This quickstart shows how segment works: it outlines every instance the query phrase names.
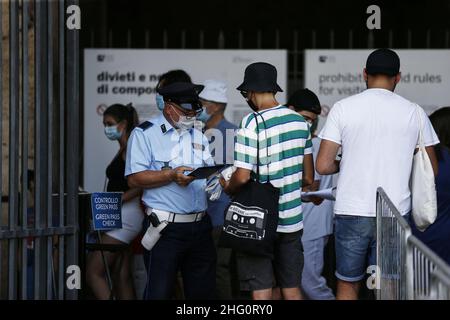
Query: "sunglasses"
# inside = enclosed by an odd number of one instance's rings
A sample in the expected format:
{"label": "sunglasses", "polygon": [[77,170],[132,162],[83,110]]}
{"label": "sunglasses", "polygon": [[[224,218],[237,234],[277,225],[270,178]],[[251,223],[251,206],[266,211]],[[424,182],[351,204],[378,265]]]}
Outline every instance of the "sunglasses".
{"label": "sunglasses", "polygon": [[197,103],[180,103],[180,104],[173,102],[172,105],[176,107],[183,115],[190,117],[194,116],[198,116],[202,111],[202,107],[201,104]]}
{"label": "sunglasses", "polygon": [[246,99],[248,98],[248,92],[246,91],[240,91],[241,95]]}

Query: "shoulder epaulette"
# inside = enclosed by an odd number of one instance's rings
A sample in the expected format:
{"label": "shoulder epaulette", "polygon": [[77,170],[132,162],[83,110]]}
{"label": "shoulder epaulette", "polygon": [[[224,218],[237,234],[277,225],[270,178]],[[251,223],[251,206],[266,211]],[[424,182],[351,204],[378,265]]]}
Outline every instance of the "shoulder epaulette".
{"label": "shoulder epaulette", "polygon": [[137,127],[143,130],[144,131],[149,128],[153,125],[150,121],[146,121],[142,123]]}

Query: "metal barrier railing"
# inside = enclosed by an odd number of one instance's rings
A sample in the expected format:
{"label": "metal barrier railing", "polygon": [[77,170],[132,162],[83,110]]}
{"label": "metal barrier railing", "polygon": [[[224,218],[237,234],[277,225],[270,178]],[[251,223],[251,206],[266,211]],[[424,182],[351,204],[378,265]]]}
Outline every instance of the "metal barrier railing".
{"label": "metal barrier railing", "polygon": [[414,274],[413,285],[413,299],[427,300],[430,299],[449,299],[444,297],[445,293],[450,291],[450,266],[438,256],[420,240],[414,236],[408,237],[408,248],[412,253]]}
{"label": "metal barrier railing", "polygon": [[393,204],[382,188],[377,188],[377,257],[379,289],[377,291],[377,298],[383,300],[443,299],[450,299],[450,266],[438,256],[422,242],[414,236],[408,223]]}
{"label": "metal barrier railing", "polygon": [[398,300],[411,299],[410,292],[411,294],[412,264],[406,262],[411,257],[407,256],[407,247],[406,249],[407,240],[411,235],[411,230],[407,222],[402,216],[385,193],[383,189],[379,188],[377,192],[377,260],[380,288],[377,293],[377,298],[384,300]]}
{"label": "metal barrier railing", "polygon": [[435,269],[431,274],[431,292],[430,296],[432,299],[441,300],[450,300],[450,278],[444,274],[441,270]]}

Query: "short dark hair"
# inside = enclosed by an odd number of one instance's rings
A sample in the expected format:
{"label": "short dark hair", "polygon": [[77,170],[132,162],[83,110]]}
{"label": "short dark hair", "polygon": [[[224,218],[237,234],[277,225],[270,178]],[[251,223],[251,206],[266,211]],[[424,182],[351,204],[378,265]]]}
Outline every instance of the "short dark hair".
{"label": "short dark hair", "polygon": [[375,75],[384,74],[391,77],[396,76],[400,71],[400,59],[397,53],[391,49],[385,48],[380,48],[370,53],[367,59],[366,64],[366,70],[367,74],[371,75]]}
{"label": "short dark hair", "polygon": [[321,105],[319,100],[316,94],[312,91],[306,88],[300,89],[294,92],[288,99],[287,106],[292,106],[296,112],[304,111],[308,111],[313,113],[317,115],[321,115]]}
{"label": "short dark hair", "polygon": [[131,133],[131,132],[139,123],[138,115],[134,107],[130,104],[126,105],[118,104],[114,104],[108,107],[103,114],[103,116],[109,115],[113,117],[117,123],[121,121],[127,120],[127,126],[126,130],[127,134]]}
{"label": "short dark hair", "polygon": [[157,86],[157,88],[159,88],[172,84],[176,82],[183,82],[192,83],[191,77],[183,70],[179,69],[175,70],[172,70],[165,73],[160,76]]}
{"label": "short dark hair", "polygon": [[442,147],[447,147],[445,148],[450,149],[450,107],[442,107],[431,114],[429,118],[438,137],[440,142],[436,147],[436,153],[439,160],[443,157],[442,152],[443,152]]}

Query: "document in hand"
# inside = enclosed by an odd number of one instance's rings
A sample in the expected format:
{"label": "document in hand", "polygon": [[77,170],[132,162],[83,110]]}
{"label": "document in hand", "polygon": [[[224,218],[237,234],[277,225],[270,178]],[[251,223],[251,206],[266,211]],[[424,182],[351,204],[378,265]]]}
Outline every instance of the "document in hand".
{"label": "document in hand", "polygon": [[314,196],[317,197],[322,198],[326,200],[330,200],[335,201],[336,190],[336,187],[315,191],[307,192],[303,192],[301,193],[301,197],[303,201],[311,201],[310,197]]}

